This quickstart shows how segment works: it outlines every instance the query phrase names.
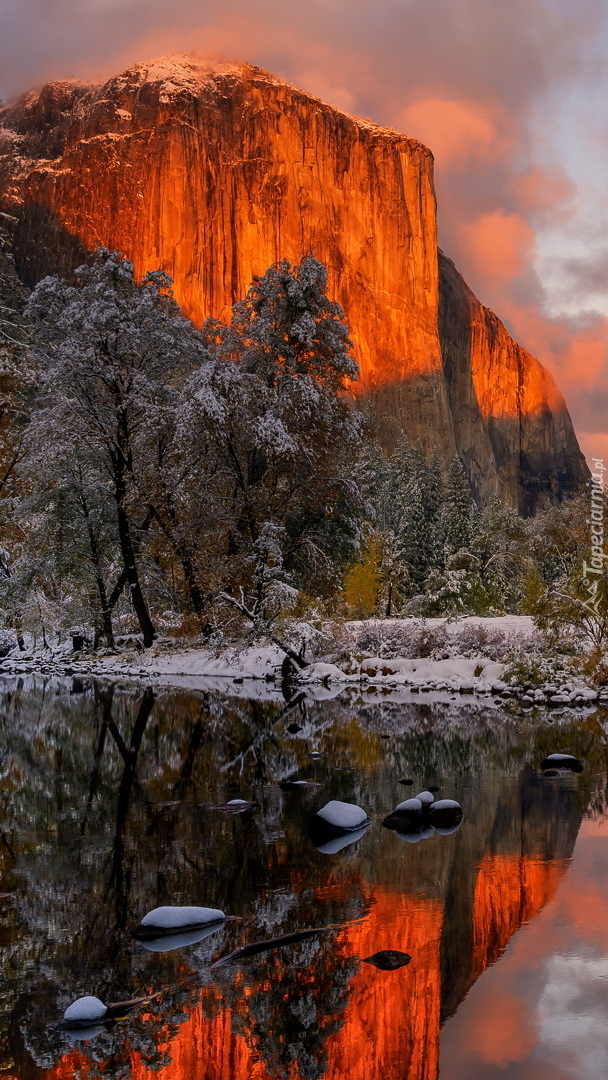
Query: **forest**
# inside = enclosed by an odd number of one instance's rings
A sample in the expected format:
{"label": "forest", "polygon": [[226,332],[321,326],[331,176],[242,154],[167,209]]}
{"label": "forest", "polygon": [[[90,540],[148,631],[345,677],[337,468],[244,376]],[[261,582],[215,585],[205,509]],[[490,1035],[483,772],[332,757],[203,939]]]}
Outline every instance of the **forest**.
{"label": "forest", "polygon": [[295,267],[284,261],[272,265],[233,308],[229,325],[208,318],[200,331],[182,315],[172,295],[171,279],[159,269],[137,282],[132,262],[102,247],[68,279],[45,277],[30,294],[18,281],[5,251],[0,264],[0,567],[1,651],[23,646],[28,635],[45,645],[72,635],[91,645],[114,649],[121,636],[137,633],[146,648],[161,635],[211,640],[227,633],[270,633],[278,619],[320,612],[338,618],[530,613],[541,630],[577,629],[599,649],[604,641],[608,615],[605,562],[591,599],[583,570],[590,553],[589,491],[525,520],[497,499],[477,506],[462,461],[429,460],[404,434],[390,456],[375,442],[372,405],[357,406],[350,388],[359,375],[343,311],[327,294],[326,267],[310,256]]}

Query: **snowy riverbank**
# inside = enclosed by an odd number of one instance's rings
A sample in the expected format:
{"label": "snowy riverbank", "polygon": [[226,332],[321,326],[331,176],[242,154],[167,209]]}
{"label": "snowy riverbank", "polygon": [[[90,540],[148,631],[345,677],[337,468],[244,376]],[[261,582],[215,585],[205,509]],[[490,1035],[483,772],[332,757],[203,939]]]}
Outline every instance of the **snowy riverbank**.
{"label": "snowy riverbank", "polygon": [[[295,682],[308,697],[335,697],[349,687],[366,693],[412,700],[428,695],[465,702],[472,695],[482,696],[498,705],[512,697],[520,700],[524,706],[548,705],[552,707],[587,706],[608,700],[608,692],[587,685],[581,677],[563,674],[557,663],[542,682],[519,681],[510,673],[509,656],[534,649],[535,632],[532,620],[524,615],[498,618],[470,617],[456,621],[399,619],[344,623],[330,633],[317,632],[316,648],[309,644],[307,663]],[[62,647],[41,652],[12,653],[1,662],[0,673],[16,675],[29,673],[124,680],[154,684],[223,690],[245,696],[259,696],[261,684],[278,697],[282,682],[283,651],[273,644],[255,643],[212,649],[166,641],[142,652],[133,641],[118,653],[71,652],[67,643]],[[431,655],[410,655],[419,646]]]}

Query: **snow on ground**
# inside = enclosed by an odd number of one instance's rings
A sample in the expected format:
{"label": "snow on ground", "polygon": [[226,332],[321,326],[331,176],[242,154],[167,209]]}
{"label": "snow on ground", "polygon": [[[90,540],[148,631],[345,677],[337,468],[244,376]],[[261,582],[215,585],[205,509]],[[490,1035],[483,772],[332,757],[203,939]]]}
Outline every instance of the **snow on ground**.
{"label": "snow on ground", "polygon": [[[362,660],[359,669],[347,674],[337,665],[323,662],[313,663],[301,673],[301,682],[325,685],[366,682],[376,684],[421,686],[428,683],[441,684],[437,689],[449,690],[472,689],[479,685],[488,690],[500,681],[506,665],[497,663],[483,657],[441,660],[423,659],[387,659],[373,657]],[[208,650],[195,648],[158,655],[143,655],[135,662],[126,662],[122,657],[109,657],[94,664],[96,672],[158,678],[192,676],[217,681],[221,679],[273,680],[280,677],[284,654],[277,646],[259,646],[227,650],[218,657]]]}
{"label": "snow on ground", "polygon": [[475,627],[490,631],[498,631],[507,635],[520,639],[533,636],[536,632],[532,617],[524,615],[491,616],[468,616],[455,618],[445,617],[439,617],[420,619],[411,618],[407,619],[389,618],[364,620],[353,620],[348,623],[349,627],[355,632],[373,624],[380,628],[384,628],[387,633],[394,628],[416,625],[420,627],[424,626],[429,629],[444,628],[447,634],[451,636],[457,636],[464,627]]}
{"label": "snow on ground", "polygon": [[[313,660],[297,677],[305,697],[320,701],[348,693],[368,700],[375,695],[406,703],[421,699],[419,694],[449,703],[471,701],[470,694],[483,695],[488,704],[502,705],[501,697],[516,695],[527,705],[538,705],[552,696],[552,704],[591,704],[598,693],[584,686],[580,677],[571,677],[567,686],[564,673],[550,672],[556,684],[530,691],[526,686],[510,687],[504,682],[509,658],[534,647],[535,629],[531,617],[512,615],[494,618],[473,616],[457,619],[377,619],[362,621],[328,621],[320,631],[305,623],[292,625],[292,640],[299,648],[299,640],[309,640],[307,659]],[[276,645],[259,643],[214,649],[180,645],[167,639],[142,652],[135,637],[117,654],[70,653],[67,641],[53,651],[20,653],[15,649],[0,664],[0,674],[111,678],[199,690],[216,690],[235,696],[281,701],[284,652]],[[418,650],[430,650],[432,656],[416,656]],[[315,661],[310,652],[312,644],[319,659]]]}

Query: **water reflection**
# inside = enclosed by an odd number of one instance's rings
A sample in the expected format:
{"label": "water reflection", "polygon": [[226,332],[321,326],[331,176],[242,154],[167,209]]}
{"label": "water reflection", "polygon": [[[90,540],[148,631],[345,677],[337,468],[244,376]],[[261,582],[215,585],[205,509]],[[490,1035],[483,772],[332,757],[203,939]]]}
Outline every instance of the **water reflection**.
{"label": "water reflection", "polygon": [[[300,701],[296,714],[280,705],[185,691],[137,692],[116,686],[78,686],[34,680],[5,682],[0,690],[2,765],[0,859],[0,897],[0,1069],[14,1077],[159,1077],[163,1080],[302,1077],[434,1080],[438,1076],[440,1027],[459,1007],[482,973],[499,959],[520,927],[534,919],[554,895],[568,867],[584,813],[603,811],[603,732],[597,716],[554,724],[501,713],[473,702],[464,710],[445,705]],[[407,844],[379,824],[402,798],[402,777],[413,777],[416,792],[430,785],[463,805],[464,819],[458,831]],[[208,937],[173,951],[151,952],[132,938],[131,931],[147,911],[165,905],[203,904],[239,917]],[[140,1011],[72,1046],[54,1023],[74,999],[91,993],[108,1002],[156,994]],[[332,853],[316,850],[307,834],[312,815],[332,798],[362,806],[375,821],[355,842]],[[211,970],[212,962],[243,945],[316,927],[330,930]],[[544,778],[538,768],[546,755],[565,749],[587,762],[583,774]],[[362,961],[381,951],[408,953],[412,963],[387,971]],[[226,814],[219,809],[237,797],[251,804],[242,814]],[[315,782],[294,787],[284,781],[299,779]]]}

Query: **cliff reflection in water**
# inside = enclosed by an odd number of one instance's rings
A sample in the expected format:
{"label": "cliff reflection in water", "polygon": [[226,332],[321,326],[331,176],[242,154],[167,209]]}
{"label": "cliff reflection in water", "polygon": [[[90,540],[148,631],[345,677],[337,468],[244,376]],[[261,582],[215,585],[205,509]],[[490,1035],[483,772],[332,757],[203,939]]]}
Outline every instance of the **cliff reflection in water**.
{"label": "cliff reflection in water", "polygon": [[[557,744],[582,755],[594,732],[594,719],[556,729],[475,705],[451,713],[450,706],[354,706],[339,701],[307,705],[298,735],[289,735],[279,705],[176,692],[157,694],[93,687],[75,695],[51,683],[20,687],[14,682],[0,699],[0,739],[4,749],[3,821],[0,889],[12,893],[1,913],[2,1074],[23,1080],[77,1076],[168,1080],[260,1078],[434,1080],[438,1074],[440,1027],[488,965],[494,963],[519,927],[537,914],[552,896],[566,868],[583,814],[595,793],[593,761],[581,777],[550,783],[533,768]],[[411,776],[420,787],[433,782],[462,803],[466,816],[458,832],[408,844],[376,822],[362,840],[332,857],[315,851],[306,835],[307,821],[329,797],[360,803],[372,817],[386,814],[403,797],[402,776]],[[173,952],[149,953],[129,935],[145,911],[164,903],[204,903],[241,917],[199,945]],[[75,997],[92,992],[108,1002],[148,992],[160,995],[139,1013],[75,1047],[52,1024]],[[307,940],[210,972],[210,961],[245,942],[328,924],[332,929]],[[384,948],[411,953],[410,965],[384,972],[361,961]],[[208,807],[236,796],[257,799],[258,807],[234,817]],[[321,787],[283,792],[277,784],[287,776],[316,778]],[[318,763],[308,756],[313,740],[323,753]]]}

